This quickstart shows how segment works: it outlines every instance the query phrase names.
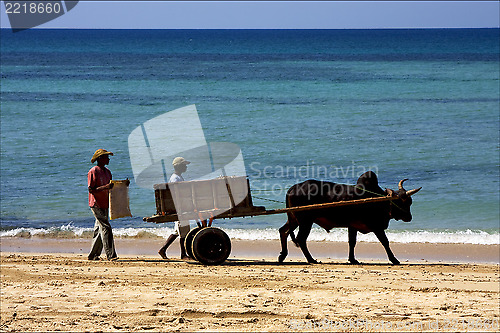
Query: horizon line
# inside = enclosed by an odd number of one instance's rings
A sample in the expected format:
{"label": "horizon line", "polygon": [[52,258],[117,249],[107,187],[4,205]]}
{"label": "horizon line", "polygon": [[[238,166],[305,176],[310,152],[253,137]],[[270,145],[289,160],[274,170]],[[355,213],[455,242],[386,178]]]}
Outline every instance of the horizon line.
{"label": "horizon line", "polygon": [[[500,29],[500,27],[383,27],[361,28],[83,28],[61,27],[32,27],[28,28],[18,28],[16,29],[29,30],[430,30],[459,29]],[[0,27],[1,30],[14,30],[10,27]]]}

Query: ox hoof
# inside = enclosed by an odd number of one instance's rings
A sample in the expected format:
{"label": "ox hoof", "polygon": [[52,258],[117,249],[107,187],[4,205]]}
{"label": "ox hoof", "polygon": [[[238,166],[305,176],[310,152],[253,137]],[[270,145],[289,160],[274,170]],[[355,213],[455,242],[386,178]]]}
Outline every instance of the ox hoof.
{"label": "ox hoof", "polygon": [[287,254],[280,254],[278,258],[278,262],[281,263],[282,263],[287,256]]}
{"label": "ox hoof", "polygon": [[307,263],[312,264],[316,264],[320,263],[316,260],[312,259],[307,261],[309,262]]}
{"label": "ox hoof", "polygon": [[398,259],[395,258],[397,257],[393,257],[388,259],[392,262],[393,265],[401,265],[401,264]]}
{"label": "ox hoof", "polygon": [[353,260],[349,260],[349,263],[355,265],[360,265],[361,263],[355,259],[351,259]]}

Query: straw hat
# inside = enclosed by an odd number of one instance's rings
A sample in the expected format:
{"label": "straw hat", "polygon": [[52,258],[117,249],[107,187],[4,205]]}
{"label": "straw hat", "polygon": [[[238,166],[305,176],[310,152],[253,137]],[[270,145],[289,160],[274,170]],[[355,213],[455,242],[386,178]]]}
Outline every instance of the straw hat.
{"label": "straw hat", "polygon": [[94,154],[91,160],[91,163],[93,163],[100,157],[104,155],[109,155],[113,156],[113,153],[108,151],[104,149],[98,149]]}
{"label": "straw hat", "polygon": [[191,163],[192,162],[190,162],[186,160],[182,157],[176,157],[175,159],[174,157],[173,163],[172,161],[173,166],[182,165],[182,164],[187,165]]}

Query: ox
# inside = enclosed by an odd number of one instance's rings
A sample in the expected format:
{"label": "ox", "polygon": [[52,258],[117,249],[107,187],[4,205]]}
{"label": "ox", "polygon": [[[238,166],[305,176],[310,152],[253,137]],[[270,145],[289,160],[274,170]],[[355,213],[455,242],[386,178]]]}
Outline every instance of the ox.
{"label": "ox", "polygon": [[[403,182],[408,179],[401,180],[398,185],[398,192],[388,189],[384,190],[379,187],[376,173],[369,171],[359,177],[356,185],[347,185],[315,180],[308,180],[292,186],[288,191],[286,197],[286,207],[292,207],[384,196],[391,196],[393,200],[374,203],[366,203],[359,205],[335,207],[304,211],[288,212],[288,221],[279,229],[282,249],[278,259],[282,263],[288,254],[287,243],[288,234],[296,246],[300,247],[309,263],[317,263],[308,250],[306,241],[314,222],[329,232],[332,228],[343,227],[348,227],[349,256],[348,261],[353,264],[359,264],[354,255],[354,248],[356,244],[357,232],[366,233],[373,232],[386,250],[389,260],[396,265],[400,263],[391,251],[387,237],[384,230],[388,228],[390,219],[401,220],[408,223],[412,218],[410,208],[412,201],[411,196],[422,188],[406,191],[403,187]],[[296,239],[293,231],[298,227],[299,228]]]}

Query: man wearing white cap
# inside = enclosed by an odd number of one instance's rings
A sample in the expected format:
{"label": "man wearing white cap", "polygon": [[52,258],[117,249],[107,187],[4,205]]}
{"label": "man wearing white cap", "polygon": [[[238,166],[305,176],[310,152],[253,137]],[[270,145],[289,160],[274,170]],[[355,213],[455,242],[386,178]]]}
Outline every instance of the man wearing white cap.
{"label": "man wearing white cap", "polygon": [[[167,248],[171,245],[178,236],[180,236],[181,259],[185,259],[188,258],[185,249],[184,242],[185,236],[189,233],[190,229],[189,220],[184,220],[182,221],[177,221],[175,224],[175,231],[169,237],[165,243],[162,247],[158,252],[160,256],[164,259],[168,259],[166,255]],[[187,171],[187,165],[191,163],[182,157],[175,157],[172,163],[174,168],[174,172],[170,178],[169,183],[185,181],[184,179],[181,174]]]}

